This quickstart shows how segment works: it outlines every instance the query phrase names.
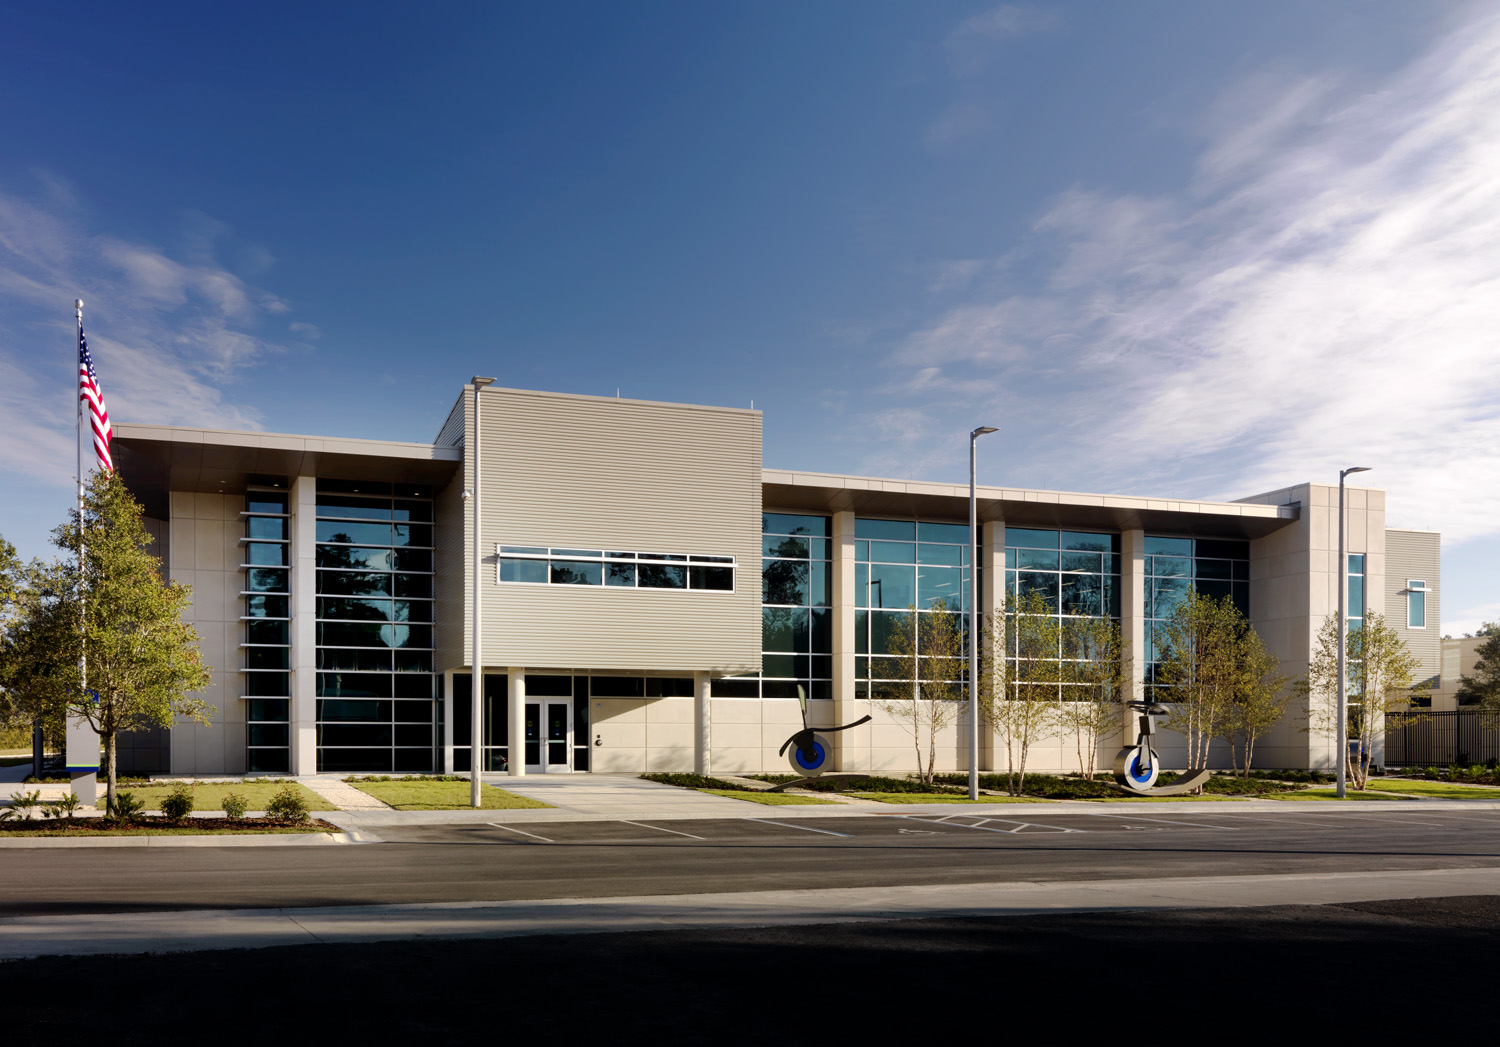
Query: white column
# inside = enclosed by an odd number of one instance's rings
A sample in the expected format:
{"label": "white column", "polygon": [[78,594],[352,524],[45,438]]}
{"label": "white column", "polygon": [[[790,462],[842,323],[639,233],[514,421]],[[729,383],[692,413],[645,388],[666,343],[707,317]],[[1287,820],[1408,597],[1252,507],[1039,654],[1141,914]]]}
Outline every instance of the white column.
{"label": "white column", "polygon": [[316,477],[302,475],[293,482],[289,503],[291,518],[289,522],[291,575],[290,682],[290,746],[291,774],[298,775],[316,774]]}
{"label": "white column", "polygon": [[[525,705],[525,668],[511,667],[508,669],[507,702],[509,719],[508,732],[508,768],[510,776],[524,776],[526,772]],[[539,743],[542,731],[539,723],[538,727]]]}
{"label": "white column", "polygon": [[[833,723],[839,725],[854,721],[870,712],[868,703],[856,703],[855,638],[855,512],[840,511],[832,514],[832,671]],[[832,747],[831,768],[844,771],[867,769],[870,765],[870,724],[825,736]]]}
{"label": "white column", "polygon": [[441,773],[449,775],[454,774],[454,728],[453,717],[454,711],[453,694],[454,670],[445,670],[442,674],[442,712],[443,732],[439,742],[441,749],[440,761]]}
{"label": "white column", "polygon": [[[1135,529],[1121,532],[1121,632],[1124,649],[1130,665],[1131,684],[1126,701],[1140,701],[1147,697],[1144,680],[1149,653],[1146,643],[1145,624],[1146,577],[1143,530]],[[1122,708],[1122,733],[1126,740],[1133,738],[1137,728],[1137,714],[1127,708]]]}
{"label": "white column", "polygon": [[704,671],[694,671],[694,764],[696,773],[707,775],[711,773],[711,674]]}

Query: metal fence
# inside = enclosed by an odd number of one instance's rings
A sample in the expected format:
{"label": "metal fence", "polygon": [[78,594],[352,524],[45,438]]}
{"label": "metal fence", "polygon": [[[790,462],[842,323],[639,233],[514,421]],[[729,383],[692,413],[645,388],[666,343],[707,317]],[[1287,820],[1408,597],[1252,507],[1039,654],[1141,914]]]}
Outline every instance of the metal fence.
{"label": "metal fence", "polygon": [[1466,765],[1500,759],[1500,720],[1484,716],[1479,710],[1461,710],[1456,711],[1424,712],[1409,719],[1394,714],[1388,717],[1385,735],[1385,762],[1391,766],[1442,766],[1454,763]]}

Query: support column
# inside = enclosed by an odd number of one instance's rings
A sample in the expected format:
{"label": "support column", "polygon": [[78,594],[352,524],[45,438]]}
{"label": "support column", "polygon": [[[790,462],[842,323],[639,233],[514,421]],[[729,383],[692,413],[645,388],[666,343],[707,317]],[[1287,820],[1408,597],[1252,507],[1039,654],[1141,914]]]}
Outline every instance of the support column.
{"label": "support column", "polygon": [[289,522],[291,578],[290,679],[290,766],[292,775],[316,774],[316,477],[300,475],[293,483],[289,499],[291,517]]}
{"label": "support column", "polygon": [[695,671],[693,676],[695,701],[694,706],[694,765],[696,773],[706,775],[711,774],[711,674],[704,671]]}
{"label": "support column", "polygon": [[[1145,698],[1146,690],[1144,681],[1149,654],[1145,635],[1146,579],[1143,529],[1121,531],[1121,637],[1130,668],[1131,686],[1126,696],[1127,701],[1139,701]],[[1122,711],[1122,731],[1126,740],[1135,736],[1137,714],[1125,707]]]}
{"label": "support column", "polygon": [[[510,776],[517,777],[526,775],[525,690],[525,668],[511,667],[507,670],[508,752],[508,772]],[[538,744],[542,742],[542,725],[538,724]]]}
{"label": "support column", "polygon": [[438,739],[440,750],[440,759],[441,773],[448,775],[454,774],[454,726],[453,717],[454,709],[453,692],[454,670],[446,670],[441,674],[442,684],[442,722],[443,726],[442,737]]}
{"label": "support column", "polygon": [[[846,510],[832,513],[832,608],[832,675],[833,721],[835,725],[849,723],[869,713],[869,702],[857,700],[855,661],[856,643],[855,620],[856,605],[855,512]],[[836,732],[824,737],[832,745],[831,766],[840,771],[867,770],[871,762],[871,725],[867,724],[848,731]]]}

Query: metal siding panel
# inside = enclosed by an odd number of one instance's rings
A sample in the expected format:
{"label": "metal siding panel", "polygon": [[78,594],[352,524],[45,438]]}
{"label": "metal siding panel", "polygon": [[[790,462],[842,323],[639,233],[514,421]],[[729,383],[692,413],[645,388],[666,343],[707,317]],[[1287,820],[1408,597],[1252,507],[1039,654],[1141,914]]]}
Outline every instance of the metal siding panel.
{"label": "metal siding panel", "polygon": [[[741,410],[490,389],[482,395],[483,435],[484,661],[489,665],[637,671],[755,672],[760,662],[760,414]],[[734,555],[738,564],[736,592],[668,592],[498,585],[493,548],[501,542],[681,554]],[[454,608],[467,605],[469,519],[462,502],[446,501],[439,513],[440,600]],[[453,649],[461,628],[447,608],[439,610],[440,665],[467,663],[467,638]],[[461,517],[457,527],[450,522],[454,506]],[[465,485],[473,465],[466,454]]]}

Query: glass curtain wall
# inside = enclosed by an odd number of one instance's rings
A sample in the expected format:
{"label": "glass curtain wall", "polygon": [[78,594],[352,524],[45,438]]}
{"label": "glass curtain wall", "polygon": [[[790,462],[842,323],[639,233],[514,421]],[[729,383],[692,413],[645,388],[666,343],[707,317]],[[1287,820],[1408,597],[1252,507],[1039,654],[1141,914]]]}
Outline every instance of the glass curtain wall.
{"label": "glass curtain wall", "polygon": [[1249,543],[1245,541],[1198,539],[1147,535],[1145,539],[1145,584],[1143,596],[1146,640],[1149,662],[1144,673],[1147,685],[1156,683],[1159,649],[1157,633],[1191,588],[1203,596],[1230,598],[1244,616],[1249,618]]}
{"label": "glass curtain wall", "polygon": [[[919,616],[940,613],[960,615],[955,627],[967,645],[967,618],[963,616],[969,609],[969,529],[967,525],[922,521],[857,518],[855,522],[855,697],[866,699],[883,683],[882,671],[889,671],[884,656],[892,655],[891,637],[912,612]],[[919,664],[925,656],[918,639]],[[966,664],[961,671],[961,678],[967,680]]]}
{"label": "glass curtain wall", "polygon": [[438,718],[433,693],[432,654],[432,507],[430,488],[414,485],[319,480],[317,496],[316,545],[317,589],[317,760],[318,771],[431,772],[436,764]]}
{"label": "glass curtain wall", "polygon": [[[1006,600],[1008,610],[1018,600],[1035,593],[1049,612],[1059,620],[1057,659],[1065,660],[1069,621],[1092,619],[1120,620],[1120,536],[1116,534],[1007,527],[1005,532]],[[1009,659],[1016,659],[1015,630],[1007,629]]]}
{"label": "glass curtain wall", "polygon": [[711,684],[714,697],[795,698],[800,684],[812,699],[832,698],[832,563],[831,518],[826,516],[768,513],[763,514],[763,640],[762,671],[758,675],[715,679]]}
{"label": "glass curtain wall", "polygon": [[290,769],[289,720],[290,694],[290,612],[289,517],[286,491],[251,487],[246,493],[246,508],[242,513],[245,535],[241,538],[243,583],[242,696],[245,702],[247,771],[253,773],[287,773]]}

